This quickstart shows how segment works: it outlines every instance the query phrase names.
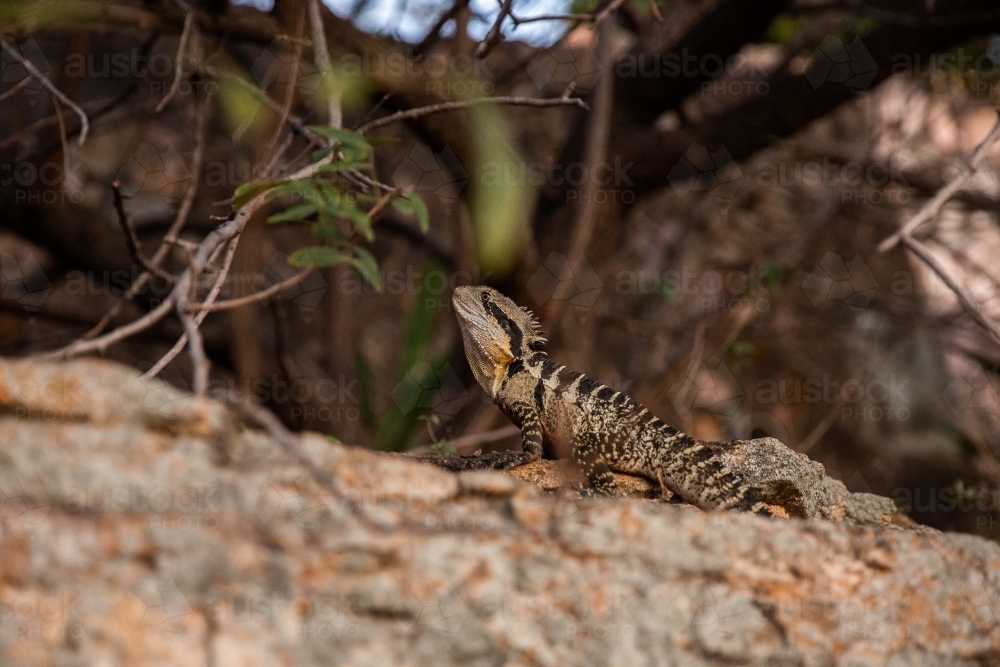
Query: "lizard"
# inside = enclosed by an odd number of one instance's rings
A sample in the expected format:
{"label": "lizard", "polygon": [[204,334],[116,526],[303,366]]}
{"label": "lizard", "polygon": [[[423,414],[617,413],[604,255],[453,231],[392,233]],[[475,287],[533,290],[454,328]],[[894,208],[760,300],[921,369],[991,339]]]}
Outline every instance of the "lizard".
{"label": "lizard", "polygon": [[685,501],[703,509],[733,509],[771,516],[770,510],[720,461],[711,447],[666,424],[627,395],[555,362],[546,351],[547,341],[534,314],[488,286],[467,286],[454,289],[452,300],[467,359],[476,381],[507,417],[521,429],[522,450],[504,464],[508,468],[540,459],[545,443],[560,451],[569,451],[586,476],[594,493],[615,496],[616,485],[611,471],[642,475],[677,494]]}

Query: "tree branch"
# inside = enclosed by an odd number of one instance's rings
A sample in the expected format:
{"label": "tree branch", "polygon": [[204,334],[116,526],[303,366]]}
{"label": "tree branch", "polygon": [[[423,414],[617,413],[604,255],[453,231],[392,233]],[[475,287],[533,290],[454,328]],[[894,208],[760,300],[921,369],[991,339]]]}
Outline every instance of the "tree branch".
{"label": "tree branch", "polygon": [[564,106],[577,106],[584,109],[590,109],[583,99],[565,97],[544,99],[512,96],[491,97],[487,97],[468,100],[447,102],[401,111],[365,124],[358,128],[356,132],[363,135],[375,129],[403,120],[409,120],[432,114],[468,108],[475,106],[487,104],[497,104],[541,107]]}
{"label": "tree branch", "polygon": [[43,74],[39,71],[31,61],[25,58],[10,44],[6,38],[0,38],[0,47],[13,59],[20,63],[30,75],[39,81],[41,85],[62,103],[74,111],[81,123],[80,134],[78,138],[77,145],[82,147],[89,132],[89,120],[85,112],[75,103],[61,91]]}
{"label": "tree branch", "polygon": [[998,118],[992,129],[977,147],[959,172],[943,187],[912,217],[896,232],[884,240],[878,247],[878,252],[883,253],[891,249],[906,236],[910,236],[925,222],[936,217],[940,210],[969,180],[975,173],[989,150],[1000,136],[1000,111],[998,111]]}

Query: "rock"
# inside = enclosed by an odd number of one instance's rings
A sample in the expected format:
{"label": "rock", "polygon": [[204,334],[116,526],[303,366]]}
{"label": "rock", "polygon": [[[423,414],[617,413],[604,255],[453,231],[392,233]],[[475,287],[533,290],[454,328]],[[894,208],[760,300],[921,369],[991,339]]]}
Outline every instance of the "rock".
{"label": "rock", "polygon": [[[97,361],[56,366],[0,361],[0,493],[0,664],[5,665],[301,665],[703,665],[995,665],[1000,645],[1000,546],[974,536],[848,524],[852,517],[871,522],[882,514],[825,482],[815,467],[795,455],[796,465],[775,445],[733,447],[732,461],[759,472],[763,490],[767,472],[790,506],[822,515],[824,493],[842,503],[844,523],[813,519],[777,520],[634,499],[579,498],[574,494],[544,494],[499,472],[453,474],[401,457],[349,448],[312,433],[297,438],[302,452],[333,477],[336,493],[322,486],[259,431],[231,427],[236,421],[218,404],[185,413],[168,429],[140,414],[114,414],[115,385],[88,382],[99,373],[120,373]],[[88,391],[72,402],[48,391],[31,398],[9,387],[11,377],[55,378]],[[81,406],[82,413],[66,419],[65,406]]]}
{"label": "rock", "polygon": [[827,476],[823,465],[810,459],[804,454],[796,453],[774,438],[760,438],[721,445],[719,454],[729,468],[743,480],[766,503],[779,506],[791,516],[806,518],[818,518],[861,525],[888,525],[898,510],[891,499],[867,493],[851,493],[842,483]]}
{"label": "rock", "polygon": [[[859,525],[885,526],[891,523],[906,524],[891,499],[873,494],[850,492],[844,484],[827,476],[823,465],[795,452],[773,437],[725,443],[707,443],[734,473],[738,475],[777,516],[786,517],[816,518]],[[585,479],[577,466],[568,461],[541,460],[508,469],[510,474],[547,492],[554,492],[585,487]],[[619,497],[671,500],[674,496],[654,482],[639,476],[614,473]],[[499,460],[511,460],[516,453],[500,452],[470,458],[436,455],[418,457],[448,470],[493,469]]]}
{"label": "rock", "polygon": [[504,473],[486,470],[480,471],[471,471],[460,473],[458,477],[459,487],[463,493],[491,496],[509,496],[514,494],[522,485],[513,477]]}

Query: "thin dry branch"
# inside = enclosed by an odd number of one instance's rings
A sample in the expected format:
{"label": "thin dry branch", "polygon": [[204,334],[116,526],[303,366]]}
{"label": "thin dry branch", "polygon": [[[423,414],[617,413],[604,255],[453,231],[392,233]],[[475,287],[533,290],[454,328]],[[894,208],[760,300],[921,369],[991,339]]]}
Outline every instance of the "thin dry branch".
{"label": "thin dry branch", "polygon": [[32,81],[33,77],[29,76],[25,76],[14,86],[8,90],[0,94],[0,103],[12,96],[25,87]]}
{"label": "thin dry branch", "polygon": [[435,24],[428,32],[424,38],[413,51],[414,56],[418,56],[424,53],[439,40],[441,30],[447,22],[457,17],[459,13],[468,6],[470,0],[457,0],[452,6],[441,15]]}
{"label": "thin dry branch", "polygon": [[[239,237],[237,235],[227,249],[227,254],[212,286],[203,304],[207,307],[196,314],[194,319],[197,326],[201,325],[222,288],[235,254]],[[188,333],[184,332],[172,348],[143,375],[144,380],[157,376],[187,345],[189,338]],[[217,257],[217,252],[209,259],[209,264],[213,264]],[[191,310],[189,304],[186,309]]]}
{"label": "thin dry branch", "polygon": [[[195,317],[189,311],[189,304],[197,298],[198,279],[190,281],[189,288],[185,294],[179,295],[176,301],[176,312],[183,325],[192,365],[193,381],[193,393],[201,399],[206,396],[210,366],[204,348],[204,342],[199,328],[200,322],[195,322]],[[189,266],[193,268],[194,264],[194,248],[189,248]],[[236,237],[230,247],[235,247]]]}
{"label": "thin dry branch", "polygon": [[[289,134],[288,138],[282,145],[280,149],[276,150],[281,133],[280,131],[275,131],[262,154],[267,162],[257,177],[264,178],[276,168],[277,162],[294,139],[294,134]],[[284,92],[285,98],[281,108],[281,114],[277,126],[280,130],[286,123],[295,100],[296,89],[299,81],[300,67],[294,67]],[[301,37],[304,31],[305,11],[304,6],[299,15],[296,35]],[[294,62],[298,64],[301,60],[301,43],[297,41],[294,47]]]}
{"label": "thin dry branch", "polygon": [[31,61],[23,57],[9,42],[6,38],[0,38],[0,47],[8,56],[22,65],[28,73],[36,79],[55,97],[62,103],[74,111],[81,123],[81,128],[77,143],[78,147],[83,145],[89,132],[89,120],[86,114],[82,109],[60,90],[43,74],[39,71]]}
{"label": "thin dry branch", "polygon": [[113,202],[119,222],[123,230],[129,250],[134,259],[147,271],[172,283],[174,277],[154,265],[146,255],[142,252],[140,242],[130,217],[124,207],[123,195],[121,189],[121,183],[117,180],[112,182]]}
{"label": "thin dry branch", "polygon": [[[235,250],[235,243],[254,214],[268,202],[271,190],[267,190],[259,194],[241,207],[233,217],[215,228],[196,246],[188,268],[180,274],[171,293],[166,300],[173,305],[184,299],[184,308],[182,312],[187,313],[191,305],[188,295],[193,281],[197,281],[210,265],[224,243],[234,241],[218,274],[214,285],[203,305],[211,305],[215,300],[227,275]],[[332,153],[290,175],[285,181],[294,181],[312,177],[333,160]],[[188,339],[186,332],[168,353],[142,377],[152,377],[159,373],[184,346]],[[195,318],[203,318],[209,313],[208,309],[200,309]]]}
{"label": "thin dry branch", "polygon": [[486,104],[495,104],[540,107],[567,106],[577,106],[584,109],[589,109],[587,103],[579,98],[562,97],[558,98],[536,98],[512,96],[478,98],[469,100],[447,102],[401,111],[365,124],[358,128],[356,133],[363,135],[375,129],[403,120],[409,120],[432,114],[468,108]]}
{"label": "thin dry branch", "polygon": [[185,19],[184,25],[180,36],[177,54],[175,58],[175,69],[174,76],[171,87],[155,109],[156,113],[160,113],[175,95],[183,78],[183,58],[187,50],[188,42],[192,33],[195,29],[195,13],[188,9]]}
{"label": "thin dry branch", "polygon": [[447,442],[453,446],[457,452],[473,451],[480,446],[515,436],[520,434],[520,429],[514,425],[509,425],[489,431],[481,433],[471,434],[448,440]]}
{"label": "thin dry branch", "polygon": [[[605,162],[613,105],[613,67],[611,55],[611,33],[606,25],[598,29],[598,58],[602,71],[593,95],[594,107],[588,122],[584,160],[589,174],[596,174],[597,166]],[[566,262],[561,269],[558,284],[570,285],[578,264],[583,258],[590,243],[597,218],[598,191],[602,187],[596,178],[590,177],[584,184]],[[547,319],[555,330],[566,299],[556,299]]]}
{"label": "thin dry branch", "polygon": [[[509,15],[515,27],[525,23],[556,20],[569,21],[580,23],[592,22],[595,26],[604,20],[614,11],[621,7],[626,0],[612,0],[607,6],[597,13],[586,13],[548,14],[526,17],[515,16],[512,12]],[[659,20],[662,20],[662,15]]]}
{"label": "thin dry branch", "polygon": [[983,312],[977,300],[968,289],[963,286],[931,252],[928,248],[908,234],[903,234],[900,238],[900,242],[930,268],[955,294],[964,308],[975,321],[987,331],[996,342],[1000,344],[1000,326]]}
{"label": "thin dry branch", "polygon": [[497,18],[485,37],[478,45],[475,54],[477,58],[482,58],[486,56],[491,48],[500,40],[502,36],[501,29],[503,21],[510,13],[512,8],[513,0],[502,0],[501,6]]}
{"label": "thin dry branch", "polygon": [[514,25],[517,26],[526,23],[545,21],[559,20],[585,22],[593,20],[596,15],[590,14],[548,14],[526,17],[518,17],[511,12],[510,17]]}
{"label": "thin dry branch", "polygon": [[346,504],[355,514],[360,515],[360,509],[356,501],[343,493],[338,487],[333,475],[318,466],[304,453],[293,435],[273,412],[255,402],[249,397],[239,397],[232,393],[227,393],[224,398],[225,402],[256,424],[264,428],[279,445],[285,455],[305,468],[316,483],[336,498]]}
{"label": "thin dry branch", "polygon": [[594,25],[596,26],[606,19],[612,13],[622,6],[626,0],[612,0],[607,6],[595,15],[594,20]]}
{"label": "thin dry branch", "polygon": [[62,183],[64,191],[68,185],[66,180],[72,172],[70,168],[68,144],[66,126],[62,113],[58,98],[53,97],[53,102],[54,110],[58,123],[61,150],[63,159],[63,179]]}
{"label": "thin dry branch", "polygon": [[[156,252],[150,260],[152,266],[159,267],[177,240],[181,230],[186,223],[198,189],[205,149],[208,114],[208,101],[202,98],[196,113],[196,124],[195,147],[191,165],[192,179],[182,199],[174,220]],[[93,327],[82,338],[88,339],[100,334],[121,311],[125,304],[137,295],[147,284],[153,274],[145,270],[129,288],[122,299]]]}
{"label": "thin dry branch", "polygon": [[322,17],[320,0],[309,0],[309,15],[315,62],[321,76],[322,92],[327,98],[328,123],[331,127],[338,128],[342,127],[342,113],[341,96],[334,78],[332,66],[327,45]]}
{"label": "thin dry branch", "polygon": [[1000,112],[998,112],[998,119],[992,129],[974,151],[960,171],[943,187],[911,218],[896,232],[881,243],[878,247],[878,252],[883,253],[893,248],[896,244],[901,242],[904,236],[910,236],[925,222],[937,216],[943,205],[955,195],[968,181],[975,173],[988,151],[1000,136]]}
{"label": "thin dry branch", "polygon": [[213,312],[227,310],[251,304],[265,300],[281,292],[286,288],[296,285],[304,280],[313,273],[314,269],[310,267],[287,279],[262,290],[246,296],[212,303],[193,303],[189,305],[189,311],[202,311]]}
{"label": "thin dry branch", "polygon": [[140,318],[130,323],[101,336],[88,339],[79,339],[60,349],[38,355],[39,360],[47,361],[67,359],[85,354],[96,352],[103,353],[108,347],[148,329],[164,318],[172,309],[174,305],[173,296],[168,296],[157,307]]}

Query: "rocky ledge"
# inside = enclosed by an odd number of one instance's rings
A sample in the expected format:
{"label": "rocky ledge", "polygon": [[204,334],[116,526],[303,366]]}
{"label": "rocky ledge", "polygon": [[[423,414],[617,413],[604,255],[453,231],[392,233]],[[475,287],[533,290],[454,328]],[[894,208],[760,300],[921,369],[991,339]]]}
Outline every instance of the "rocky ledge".
{"label": "rocky ledge", "polygon": [[295,439],[308,467],[217,403],[201,401],[158,382],[143,382],[131,369],[96,360],[48,365],[0,360],[0,664],[7,665],[550,665],[1000,665],[1000,546],[973,536],[901,528],[884,499],[848,493],[813,464],[774,441],[737,442],[720,449],[766,498],[793,518],[787,520],[714,512],[640,498],[582,499],[561,489],[560,465],[546,462],[514,471],[518,476],[487,470],[453,473],[423,462],[350,448],[313,433]]}

